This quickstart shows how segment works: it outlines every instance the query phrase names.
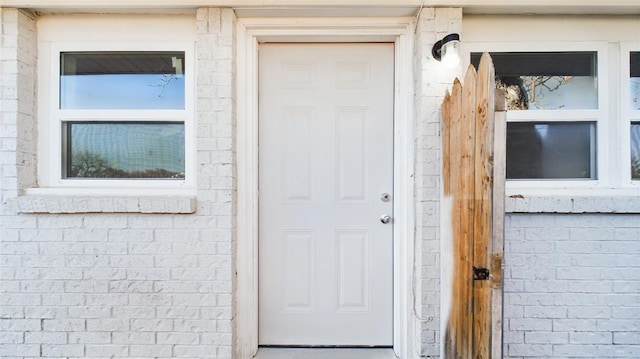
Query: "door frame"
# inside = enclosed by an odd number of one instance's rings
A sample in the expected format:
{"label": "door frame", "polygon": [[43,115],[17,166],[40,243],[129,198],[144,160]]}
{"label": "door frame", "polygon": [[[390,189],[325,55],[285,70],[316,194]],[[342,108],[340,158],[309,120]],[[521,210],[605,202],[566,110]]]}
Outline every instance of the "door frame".
{"label": "door frame", "polygon": [[237,21],[236,77],[237,131],[236,153],[237,159],[237,189],[236,286],[235,315],[236,353],[240,359],[251,359],[258,351],[258,47],[262,42],[389,42],[395,44],[394,119],[394,204],[393,215],[394,221],[393,292],[393,346],[397,357],[407,359],[413,331],[411,317],[413,298],[412,287],[414,248],[415,207],[414,200],[414,156],[413,55],[415,22],[413,17],[365,18],[242,18]]}

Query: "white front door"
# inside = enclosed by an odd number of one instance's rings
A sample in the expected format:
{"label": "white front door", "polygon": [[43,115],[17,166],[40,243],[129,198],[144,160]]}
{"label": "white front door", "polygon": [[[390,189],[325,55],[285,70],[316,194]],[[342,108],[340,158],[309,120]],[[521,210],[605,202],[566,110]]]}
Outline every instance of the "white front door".
{"label": "white front door", "polygon": [[259,46],[259,345],[340,346],[391,346],[393,337],[393,223],[382,224],[381,217],[393,213],[393,145],[394,45],[386,43],[343,44],[265,44]]}

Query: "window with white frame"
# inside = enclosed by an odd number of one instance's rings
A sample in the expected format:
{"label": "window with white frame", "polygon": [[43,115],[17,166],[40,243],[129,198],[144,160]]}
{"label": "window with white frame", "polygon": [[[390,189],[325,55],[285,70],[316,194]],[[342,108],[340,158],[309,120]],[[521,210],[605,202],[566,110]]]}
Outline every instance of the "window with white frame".
{"label": "window with white frame", "polygon": [[[542,52],[491,52],[495,68],[496,86],[505,90],[508,114],[507,135],[507,180],[595,180],[599,178],[598,165],[598,133],[604,120],[599,97],[598,51],[546,51]],[[471,63],[477,66],[482,53],[471,53]]]}
{"label": "window with white frame", "polygon": [[[107,179],[185,179],[185,116],[175,112],[175,118],[164,118],[148,112],[152,110],[162,110],[185,111],[184,52],[162,52],[103,51],[99,52],[60,52],[59,101],[57,121],[61,125],[62,149],[61,174],[64,179],[96,178]],[[105,118],[101,114],[107,110],[120,111]]]}
{"label": "window with white frame", "polygon": [[[43,27],[50,31],[44,34],[40,28],[40,97],[39,113],[41,133],[40,145],[49,150],[39,152],[40,186],[54,188],[193,188],[193,152],[194,131],[193,106],[193,39],[183,25],[188,23],[182,19],[174,18],[175,27],[162,19],[115,17],[110,21],[104,18],[45,18]],[[127,24],[138,32],[126,34]],[[101,41],[91,41],[91,36],[100,37]],[[83,28],[71,29],[74,24]]]}
{"label": "window with white frame", "polygon": [[480,53],[489,52],[494,60],[496,74],[509,99],[509,108],[506,114],[509,146],[507,150],[508,174],[506,189],[510,195],[539,196],[638,196],[640,187],[640,178],[634,169],[640,150],[640,103],[638,99],[640,75],[639,61],[640,43],[638,36],[638,18],[604,16],[599,18],[568,16],[494,16],[470,15],[463,19],[464,34],[461,49],[467,64],[473,64]]}

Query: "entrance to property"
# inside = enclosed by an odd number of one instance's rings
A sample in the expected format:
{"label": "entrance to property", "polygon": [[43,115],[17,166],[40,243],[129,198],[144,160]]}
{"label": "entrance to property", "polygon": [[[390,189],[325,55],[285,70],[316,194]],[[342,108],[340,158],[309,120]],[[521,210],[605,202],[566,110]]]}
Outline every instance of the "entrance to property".
{"label": "entrance to property", "polygon": [[393,346],[393,181],[394,43],[334,43],[330,44],[264,44],[259,47],[259,181],[258,257],[259,323],[258,339],[260,345],[301,346]]}

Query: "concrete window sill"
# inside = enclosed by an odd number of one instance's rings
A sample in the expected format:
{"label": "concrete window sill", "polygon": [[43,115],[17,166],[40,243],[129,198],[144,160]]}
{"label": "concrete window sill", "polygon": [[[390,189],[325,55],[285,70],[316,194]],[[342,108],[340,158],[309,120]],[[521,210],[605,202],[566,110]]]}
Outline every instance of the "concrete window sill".
{"label": "concrete window sill", "polygon": [[622,196],[541,196],[511,195],[506,197],[505,202],[505,213],[552,213],[575,214],[581,213],[624,214],[633,214],[640,213],[640,196],[634,195]]}
{"label": "concrete window sill", "polygon": [[70,213],[145,213],[168,214],[183,214],[196,213],[196,196],[180,195],[170,195],[120,196],[80,195],[25,195],[15,198],[15,210],[20,213],[49,213],[53,214]]}

